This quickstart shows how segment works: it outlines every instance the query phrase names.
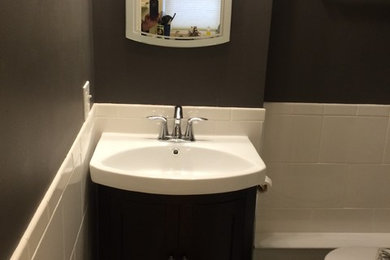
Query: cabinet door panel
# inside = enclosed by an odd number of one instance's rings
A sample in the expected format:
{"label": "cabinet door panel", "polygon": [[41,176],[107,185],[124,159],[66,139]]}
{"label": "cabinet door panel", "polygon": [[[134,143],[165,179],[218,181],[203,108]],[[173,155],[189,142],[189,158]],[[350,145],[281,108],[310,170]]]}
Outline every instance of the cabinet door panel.
{"label": "cabinet door panel", "polygon": [[177,206],[156,202],[154,201],[150,202],[143,200],[131,199],[122,192],[101,188],[99,205],[100,217],[99,224],[100,234],[99,244],[100,260],[168,260],[170,255],[175,255],[178,244],[177,238],[178,226],[178,210]]}
{"label": "cabinet door panel", "polygon": [[180,213],[180,235],[179,242],[182,253],[189,260],[244,260],[244,254],[242,245],[244,238],[244,230],[243,226],[244,216],[244,203],[240,200],[227,202],[214,204],[193,204],[182,206]]}
{"label": "cabinet door panel", "polygon": [[143,204],[127,202],[123,209],[122,230],[123,243],[122,245],[123,259],[136,260],[142,259],[145,260],[167,260],[169,256],[174,254],[173,250],[177,247],[177,222],[173,220],[177,215],[177,210],[172,209],[168,206],[161,204]]}

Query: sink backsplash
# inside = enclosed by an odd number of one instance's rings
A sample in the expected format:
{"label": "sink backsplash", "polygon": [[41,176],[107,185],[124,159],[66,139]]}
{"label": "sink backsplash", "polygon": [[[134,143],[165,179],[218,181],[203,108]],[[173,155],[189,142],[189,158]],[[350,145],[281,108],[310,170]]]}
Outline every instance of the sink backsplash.
{"label": "sink backsplash", "polygon": [[[209,119],[194,126],[195,135],[247,135],[259,153],[260,152],[265,114],[265,108],[242,108],[220,107],[207,107],[183,106],[183,115],[184,119],[191,117],[204,117]],[[174,106],[141,105],[106,104],[95,104],[95,120],[97,133],[108,132],[139,133],[156,133],[156,138],[159,132],[159,123],[145,119],[147,116],[154,115],[164,116],[168,118],[168,126],[170,130],[172,126],[172,117],[174,113]]]}

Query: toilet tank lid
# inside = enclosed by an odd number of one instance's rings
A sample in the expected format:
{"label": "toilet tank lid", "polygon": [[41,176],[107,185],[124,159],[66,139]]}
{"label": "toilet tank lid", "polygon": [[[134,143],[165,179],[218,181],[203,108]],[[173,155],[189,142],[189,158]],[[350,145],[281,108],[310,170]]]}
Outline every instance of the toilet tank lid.
{"label": "toilet tank lid", "polygon": [[346,247],[344,248],[339,248],[332,251],[325,257],[325,260],[376,260],[379,253],[379,248],[367,247]]}

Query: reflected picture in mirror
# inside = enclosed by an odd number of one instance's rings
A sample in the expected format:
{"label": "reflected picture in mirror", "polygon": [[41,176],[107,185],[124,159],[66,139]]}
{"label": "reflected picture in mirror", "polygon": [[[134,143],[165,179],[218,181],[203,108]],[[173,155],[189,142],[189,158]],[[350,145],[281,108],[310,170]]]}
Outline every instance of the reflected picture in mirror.
{"label": "reflected picture in mirror", "polygon": [[170,39],[172,37],[184,40],[192,39],[196,39],[196,37],[215,37],[220,34],[221,20],[221,14],[222,4],[221,0],[194,0],[190,1],[176,0],[137,0],[140,1],[141,25],[141,31],[144,36],[156,35],[165,36],[164,38]]}
{"label": "reflected picture in mirror", "polygon": [[230,33],[231,0],[126,0],[126,34],[127,38],[137,41],[155,45],[170,47],[197,47],[213,45],[224,43],[229,41]]}

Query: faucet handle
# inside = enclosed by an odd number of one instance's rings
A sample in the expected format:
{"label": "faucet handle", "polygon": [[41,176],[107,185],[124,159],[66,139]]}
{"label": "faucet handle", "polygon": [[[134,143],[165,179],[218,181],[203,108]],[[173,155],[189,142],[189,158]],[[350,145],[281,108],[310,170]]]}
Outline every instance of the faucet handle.
{"label": "faucet handle", "polygon": [[161,125],[160,132],[158,138],[158,139],[163,140],[167,140],[168,138],[168,131],[167,122],[167,118],[163,116],[148,116],[147,119],[152,120],[159,120],[161,121]]}
{"label": "faucet handle", "polygon": [[199,117],[191,117],[193,118],[189,118],[187,122],[187,125],[185,133],[184,138],[191,141],[195,141],[194,133],[193,128],[193,123],[196,122],[202,121],[206,121],[208,120],[207,118]]}
{"label": "faucet handle", "polygon": [[194,122],[199,121],[206,121],[209,119],[202,117],[192,117],[188,119],[188,123],[192,123],[191,124]]}

